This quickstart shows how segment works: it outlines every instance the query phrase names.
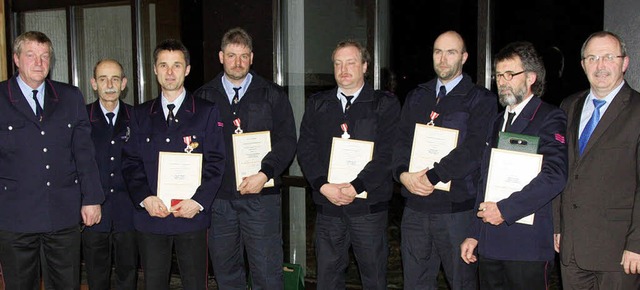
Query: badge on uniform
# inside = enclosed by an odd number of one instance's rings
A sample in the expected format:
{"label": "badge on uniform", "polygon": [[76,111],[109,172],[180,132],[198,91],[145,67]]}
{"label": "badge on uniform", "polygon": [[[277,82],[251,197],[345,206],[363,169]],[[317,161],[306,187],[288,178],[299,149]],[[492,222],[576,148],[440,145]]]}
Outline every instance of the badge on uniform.
{"label": "badge on uniform", "polygon": [[196,139],[196,137],[194,136],[184,136],[183,139],[184,143],[187,145],[185,149],[184,148],[184,152],[189,153],[190,153],[194,150],[199,146],[199,143],[194,141],[192,143],[192,139]]}

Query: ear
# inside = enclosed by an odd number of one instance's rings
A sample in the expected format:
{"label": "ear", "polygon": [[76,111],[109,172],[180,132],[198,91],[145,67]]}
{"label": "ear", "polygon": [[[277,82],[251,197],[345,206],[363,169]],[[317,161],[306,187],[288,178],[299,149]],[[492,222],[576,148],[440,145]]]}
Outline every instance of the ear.
{"label": "ear", "polygon": [[120,89],[121,91],[125,89],[126,87],[127,82],[127,78],[125,77],[124,76],[121,80],[121,84]]}
{"label": "ear", "polygon": [[462,64],[465,64],[468,57],[468,52],[464,52],[463,54],[462,52]]}
{"label": "ear", "polygon": [[186,68],[185,73],[185,77],[189,75],[191,66],[189,64]]}
{"label": "ear", "polygon": [[91,78],[91,85],[94,91],[97,91],[98,89],[97,83],[95,79],[96,78]]}
{"label": "ear", "polygon": [[250,64],[253,64],[253,60],[254,54],[255,53],[251,52],[250,59]]}
{"label": "ear", "polygon": [[224,53],[225,52],[221,51],[219,53],[219,60],[222,65],[224,62]]}
{"label": "ear", "polygon": [[19,68],[19,57],[18,55],[14,53],[13,56],[13,58],[15,66]]}

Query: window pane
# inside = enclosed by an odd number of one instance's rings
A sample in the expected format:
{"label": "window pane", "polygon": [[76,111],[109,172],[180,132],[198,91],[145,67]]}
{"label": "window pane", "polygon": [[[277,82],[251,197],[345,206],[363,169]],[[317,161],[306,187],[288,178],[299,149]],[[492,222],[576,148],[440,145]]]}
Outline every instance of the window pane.
{"label": "window pane", "polygon": [[122,64],[125,75],[128,79],[127,87],[122,97],[124,101],[130,104],[134,104],[135,89],[133,76],[134,68],[133,40],[131,22],[131,8],[128,4],[121,6],[94,7],[80,8],[75,21],[78,33],[78,84],[88,103],[95,101],[98,97],[91,87],[90,80],[93,75],[93,69],[97,61],[104,58],[113,58]]}
{"label": "window pane", "polygon": [[20,13],[21,22],[19,34],[28,31],[39,31],[44,33],[49,37],[52,42],[54,50],[54,60],[48,76],[53,80],[69,83],[68,56],[67,44],[66,12],[63,8],[58,10],[46,10]]}

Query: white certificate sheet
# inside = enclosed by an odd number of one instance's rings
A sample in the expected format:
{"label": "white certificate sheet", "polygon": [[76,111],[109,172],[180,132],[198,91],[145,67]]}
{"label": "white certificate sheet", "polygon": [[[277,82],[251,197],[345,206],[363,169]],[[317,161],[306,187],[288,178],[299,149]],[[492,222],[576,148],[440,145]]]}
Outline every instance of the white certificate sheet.
{"label": "white certificate sheet", "polygon": [[[260,171],[263,158],[271,151],[270,131],[260,131],[258,132],[244,133],[232,135],[232,141],[234,153],[234,159],[236,182],[236,189],[238,189],[241,183],[243,178],[257,173]],[[274,187],[274,180],[270,179],[265,183],[264,187]]]}
{"label": "white certificate sheet", "polygon": [[[458,140],[458,130],[416,123],[411,153],[409,168],[409,172],[418,172],[426,168],[433,168],[434,163],[438,162],[456,148]],[[446,183],[438,182],[435,186],[436,189],[450,191],[451,181]]]}
{"label": "white certificate sheet", "polygon": [[[328,181],[331,183],[348,183],[355,179],[357,176],[372,159],[374,147],[374,142],[341,138],[334,137],[332,143],[332,147],[328,175]],[[360,194],[356,195],[357,198],[367,198],[367,192],[363,190]]]}
{"label": "white certificate sheet", "polygon": [[[543,155],[493,148],[491,152],[485,197],[485,201],[496,202],[509,197],[514,192],[519,191],[538,175],[542,168]],[[525,217],[515,222],[523,224],[533,225],[534,219],[534,214]]]}
{"label": "white certificate sheet", "polygon": [[158,176],[157,195],[163,202],[168,210],[173,205],[184,199],[190,199],[201,184],[202,166],[203,157],[201,153],[162,152],[159,152],[159,161]]}

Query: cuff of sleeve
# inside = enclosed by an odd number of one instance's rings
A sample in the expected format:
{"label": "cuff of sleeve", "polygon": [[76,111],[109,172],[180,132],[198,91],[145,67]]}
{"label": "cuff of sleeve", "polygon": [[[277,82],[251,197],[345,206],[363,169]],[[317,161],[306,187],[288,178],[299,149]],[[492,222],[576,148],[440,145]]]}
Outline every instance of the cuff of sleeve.
{"label": "cuff of sleeve", "polygon": [[440,178],[434,170],[428,170],[426,174],[427,177],[431,183],[434,186],[442,180]]}
{"label": "cuff of sleeve", "polygon": [[363,181],[357,177],[352,181],[351,180],[351,184],[354,188],[358,194],[359,194],[367,189],[365,187]]}
{"label": "cuff of sleeve", "polygon": [[319,191],[322,186],[327,183],[328,183],[327,178],[326,176],[322,176],[313,181],[312,184],[311,184],[313,188],[314,189]]}
{"label": "cuff of sleeve", "polygon": [[263,164],[259,172],[260,172],[264,173],[267,177],[267,180],[272,179],[274,174],[274,168],[266,164]]}
{"label": "cuff of sleeve", "polygon": [[401,182],[400,179],[400,175],[405,172],[408,172],[408,166],[404,165],[397,167],[394,173],[394,178],[397,182]]}
{"label": "cuff of sleeve", "polygon": [[195,201],[198,206],[199,206],[200,210],[198,211],[203,211],[204,209],[204,207],[198,202],[194,200],[194,203]]}

